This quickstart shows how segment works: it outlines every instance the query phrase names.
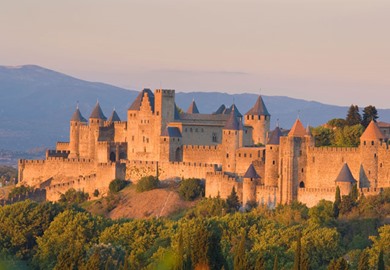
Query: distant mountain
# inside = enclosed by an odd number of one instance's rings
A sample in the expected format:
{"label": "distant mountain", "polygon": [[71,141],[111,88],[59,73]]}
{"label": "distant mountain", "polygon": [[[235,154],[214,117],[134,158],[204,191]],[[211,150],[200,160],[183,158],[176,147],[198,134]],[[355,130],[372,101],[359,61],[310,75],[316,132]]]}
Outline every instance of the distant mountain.
{"label": "distant mountain", "polygon": [[[17,150],[28,150],[45,147],[53,147],[56,141],[67,141],[69,137],[69,120],[76,107],[77,101],[84,117],[88,118],[97,100],[99,101],[105,114],[108,118],[114,106],[122,120],[126,120],[126,111],[137,95],[137,91],[129,90],[102,83],[84,81],[67,75],[34,65],[27,65],[18,67],[12,67],[0,66],[0,149]],[[348,108],[346,107],[327,105],[312,101],[308,101],[278,96],[263,96],[264,100],[271,115],[272,126],[274,127],[278,118],[281,126],[289,129],[299,114],[304,124],[316,126],[326,122],[331,118],[340,117],[344,118]],[[195,92],[191,93],[184,93],[176,92],[176,104],[185,111],[194,98],[201,113],[210,113],[216,110],[222,103],[229,106],[234,102],[243,114],[247,112],[254,103],[257,97],[255,94],[236,94]],[[378,110],[382,121],[390,121],[390,109]]]}

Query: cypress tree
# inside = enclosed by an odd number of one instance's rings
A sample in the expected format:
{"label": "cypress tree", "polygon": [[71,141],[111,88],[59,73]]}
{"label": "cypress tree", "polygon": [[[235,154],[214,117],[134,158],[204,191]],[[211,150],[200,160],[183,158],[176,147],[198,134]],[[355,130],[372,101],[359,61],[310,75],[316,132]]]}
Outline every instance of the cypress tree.
{"label": "cypress tree", "polygon": [[246,239],[245,235],[245,231],[243,229],[242,231],[239,244],[238,245],[235,249],[234,260],[234,269],[237,270],[244,270],[246,269],[247,261],[246,263],[245,244]]}
{"label": "cypress tree", "polygon": [[376,108],[374,107],[376,106],[369,105],[363,109],[363,114],[362,125],[366,128],[373,119],[375,122],[378,117],[378,113]]}
{"label": "cypress tree", "polygon": [[177,257],[176,270],[183,270],[184,268],[184,252],[183,235],[181,229],[180,231],[178,242],[177,255]]}
{"label": "cypress tree", "polygon": [[297,247],[295,253],[294,260],[294,264],[293,269],[296,270],[300,270],[301,264],[301,239],[302,235],[301,231],[298,232]]}
{"label": "cypress tree", "polygon": [[231,194],[227,197],[226,202],[228,206],[230,212],[234,212],[237,211],[239,206],[240,206],[239,199],[235,190],[235,187],[233,186]]}
{"label": "cypress tree", "polygon": [[347,125],[351,126],[359,124],[361,124],[362,120],[362,118],[359,112],[359,109],[357,105],[351,105],[349,109],[347,114],[346,121]]}
{"label": "cypress tree", "polygon": [[385,270],[384,256],[382,248],[380,252],[381,253],[379,253],[377,269],[380,270]]}
{"label": "cypress tree", "polygon": [[338,185],[336,188],[335,200],[333,206],[333,214],[334,218],[336,218],[337,219],[339,215],[340,210],[341,200],[340,189]]}
{"label": "cypress tree", "polygon": [[274,261],[273,270],[279,270],[278,267],[278,256],[277,253],[274,259]]}
{"label": "cypress tree", "polygon": [[358,199],[359,193],[357,186],[357,184],[354,184],[352,187],[352,189],[350,193],[350,196],[353,202],[356,203]]}

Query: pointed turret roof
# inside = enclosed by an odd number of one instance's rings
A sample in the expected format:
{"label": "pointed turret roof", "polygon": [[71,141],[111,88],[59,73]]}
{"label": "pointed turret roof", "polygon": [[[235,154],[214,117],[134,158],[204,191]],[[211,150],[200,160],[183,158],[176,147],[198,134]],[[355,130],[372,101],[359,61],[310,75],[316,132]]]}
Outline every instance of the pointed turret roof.
{"label": "pointed turret roof", "polygon": [[309,124],[306,129],[306,136],[312,136],[310,129],[310,128]]}
{"label": "pointed turret roof", "polygon": [[99,119],[105,120],[107,119],[103,113],[101,108],[99,102],[97,102],[89,118],[92,119],[90,118]]}
{"label": "pointed turret roof", "polygon": [[223,103],[213,114],[223,114],[226,109],[226,107]]}
{"label": "pointed turret roof", "polygon": [[195,102],[195,100],[192,100],[192,102],[189,107],[187,111],[187,113],[192,114],[199,114],[199,111]]}
{"label": "pointed turret roof", "polygon": [[282,136],[282,133],[279,127],[276,127],[272,132],[270,138],[268,142],[268,144],[275,145],[279,145],[280,141],[280,137]]}
{"label": "pointed turret roof", "polygon": [[117,122],[121,121],[117,113],[116,114],[116,110],[114,109],[109,119],[107,120],[110,122]]}
{"label": "pointed turret roof", "polygon": [[224,129],[233,130],[241,130],[242,128],[242,123],[241,123],[236,115],[234,107],[233,107],[231,112],[230,113],[229,118],[228,118],[224,127]]}
{"label": "pointed turret roof", "polygon": [[293,126],[288,134],[288,136],[293,137],[304,137],[306,135],[306,131],[304,127],[299,119],[297,119]]}
{"label": "pointed turret roof", "polygon": [[134,110],[139,111],[141,107],[145,93],[146,93],[152,110],[154,113],[154,96],[153,92],[149,89],[145,88],[139,94],[135,100],[129,108],[129,110]]}
{"label": "pointed turret roof", "polygon": [[71,118],[71,121],[82,122],[87,122],[87,120],[82,116],[78,106],[77,107]]}
{"label": "pointed turret roof", "polygon": [[368,140],[366,141],[372,140],[370,141],[377,140],[385,140],[385,137],[378,127],[376,122],[373,120],[372,120],[360,138],[362,140]]}
{"label": "pointed turret roof", "polygon": [[357,182],[354,178],[351,172],[347,163],[345,163],[340,171],[340,172],[335,181],[336,182],[344,182],[355,183]]}
{"label": "pointed turret roof", "polygon": [[227,113],[234,112],[235,116],[240,118],[243,117],[243,116],[238,109],[234,103],[233,103],[229,109],[229,112],[225,112]]}
{"label": "pointed turret roof", "polygon": [[244,173],[244,178],[257,178],[257,179],[261,177],[257,174],[257,173],[253,165],[254,164],[250,164],[250,165],[247,170],[245,174]]}
{"label": "pointed turret roof", "polygon": [[255,104],[245,115],[261,115],[270,116],[270,115],[267,109],[261,96],[259,94],[259,96]]}
{"label": "pointed turret roof", "polygon": [[180,120],[180,114],[178,106],[177,107],[176,103],[174,103],[174,119],[176,120]]}

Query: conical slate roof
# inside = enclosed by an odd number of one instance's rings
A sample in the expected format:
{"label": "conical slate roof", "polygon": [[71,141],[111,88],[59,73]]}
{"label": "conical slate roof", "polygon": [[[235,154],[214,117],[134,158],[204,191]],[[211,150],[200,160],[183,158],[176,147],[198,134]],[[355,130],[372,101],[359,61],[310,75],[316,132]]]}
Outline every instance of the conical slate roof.
{"label": "conical slate roof", "polygon": [[344,164],[340,172],[335,181],[336,182],[344,182],[355,183],[357,182],[354,178],[351,172],[347,163],[344,163]]}
{"label": "conical slate roof", "polygon": [[376,122],[373,120],[372,120],[362,135],[360,139],[369,141],[370,140],[385,140],[385,137],[378,127]]}
{"label": "conical slate roof", "polygon": [[304,127],[299,119],[297,119],[293,126],[288,134],[288,136],[293,137],[304,137],[306,135],[306,131]]}
{"label": "conical slate roof", "polygon": [[154,96],[153,92],[149,89],[143,89],[139,94],[135,100],[129,108],[129,110],[134,110],[139,111],[142,103],[143,102],[144,94],[147,93],[147,97],[148,97],[151,108],[151,109],[154,113]]}
{"label": "conical slate roof", "polygon": [[82,116],[80,111],[78,107],[77,107],[71,118],[71,121],[80,122],[87,122],[87,120]]}
{"label": "conical slate roof", "polygon": [[107,120],[110,122],[117,122],[121,121],[117,113],[116,114],[116,110],[114,109],[109,119]]}
{"label": "conical slate roof", "polygon": [[213,114],[223,114],[226,109],[226,107],[223,103]]}
{"label": "conical slate roof", "polygon": [[250,164],[250,165],[247,170],[245,174],[244,173],[244,178],[257,178],[257,179],[261,177],[257,174],[257,173],[253,165],[254,164]]}
{"label": "conical slate roof", "polygon": [[235,116],[240,118],[244,116],[239,112],[239,111],[235,104],[232,104],[230,108],[229,109],[229,113],[232,112],[234,112]]}
{"label": "conical slate roof", "polygon": [[261,96],[259,96],[255,104],[245,115],[261,115],[270,116],[270,115],[265,105]]}
{"label": "conical slate roof", "polygon": [[195,100],[193,100],[189,107],[187,111],[187,113],[192,114],[199,114],[199,111],[195,102]]}
{"label": "conical slate roof", "polygon": [[234,107],[233,107],[228,119],[227,119],[226,123],[224,127],[224,129],[233,130],[240,130],[242,129],[242,125],[240,121],[239,121],[237,116],[236,115]]}
{"label": "conical slate roof", "polygon": [[282,136],[282,133],[279,127],[276,127],[272,132],[270,138],[268,142],[268,144],[275,145],[279,145],[280,141],[280,137]]}
{"label": "conical slate roof", "polygon": [[103,113],[101,108],[99,104],[99,102],[97,102],[89,118],[106,120],[107,119]]}
{"label": "conical slate roof", "polygon": [[174,111],[175,109],[174,114],[174,119],[176,120],[180,120],[180,114],[178,106],[177,107],[176,103],[174,103]]}

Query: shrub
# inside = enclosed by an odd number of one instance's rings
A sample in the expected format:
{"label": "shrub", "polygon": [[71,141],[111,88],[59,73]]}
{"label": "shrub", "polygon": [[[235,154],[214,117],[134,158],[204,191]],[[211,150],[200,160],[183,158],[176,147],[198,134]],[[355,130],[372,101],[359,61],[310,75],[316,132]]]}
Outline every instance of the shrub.
{"label": "shrub", "polygon": [[109,187],[109,191],[112,193],[116,193],[118,192],[127,186],[129,182],[125,180],[115,179],[114,180],[110,182]]}
{"label": "shrub", "polygon": [[76,191],[75,189],[71,188],[63,194],[60,195],[60,197],[59,202],[74,203],[78,204],[83,202],[89,199],[89,194],[82,191]]}
{"label": "shrub", "polygon": [[204,192],[204,188],[200,179],[192,178],[184,180],[180,183],[179,192],[179,194],[184,200],[191,201],[195,199],[200,196],[202,196]]}
{"label": "shrub", "polygon": [[98,197],[99,195],[100,194],[98,189],[95,189],[93,193],[94,198],[95,197]]}
{"label": "shrub", "polygon": [[142,192],[158,188],[160,182],[157,177],[152,176],[148,176],[146,177],[142,177],[138,182],[136,186],[137,193],[138,192]]}
{"label": "shrub", "polygon": [[26,195],[34,190],[32,187],[21,185],[23,186],[16,187],[12,189],[8,195],[8,198],[11,199],[15,198],[22,195]]}

